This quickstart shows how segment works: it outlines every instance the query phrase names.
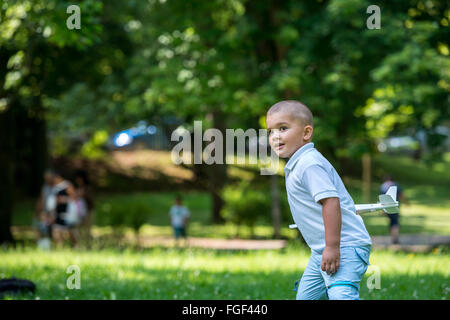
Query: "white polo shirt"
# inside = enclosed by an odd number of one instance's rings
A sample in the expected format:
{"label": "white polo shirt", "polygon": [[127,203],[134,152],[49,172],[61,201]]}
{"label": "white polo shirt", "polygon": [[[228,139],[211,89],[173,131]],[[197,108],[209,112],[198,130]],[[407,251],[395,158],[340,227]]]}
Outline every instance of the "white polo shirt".
{"label": "white polo shirt", "polygon": [[341,215],[342,218],[340,246],[364,246],[371,245],[371,239],[360,216],[356,214],[355,205],[350,195],[346,189],[341,179],[334,168],[322,154],[315,149],[312,141],[298,149],[291,157],[288,161],[285,167],[286,185],[288,200],[293,219],[309,247],[314,250],[321,252],[325,246],[325,233],[322,212],[322,206],[318,201],[325,198],[334,197],[338,197],[340,201]]}
{"label": "white polo shirt", "polygon": [[189,211],[186,206],[173,205],[170,210],[169,214],[171,218],[171,222],[172,226],[176,228],[180,228],[185,227],[185,219],[190,217],[189,216]]}

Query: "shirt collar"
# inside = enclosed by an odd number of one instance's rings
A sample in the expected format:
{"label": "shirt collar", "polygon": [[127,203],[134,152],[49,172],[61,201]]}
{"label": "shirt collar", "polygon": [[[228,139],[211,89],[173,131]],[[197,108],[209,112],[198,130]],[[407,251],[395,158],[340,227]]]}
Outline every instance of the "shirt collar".
{"label": "shirt collar", "polygon": [[292,170],[300,158],[302,154],[304,154],[306,151],[311,149],[314,148],[314,144],[313,142],[309,142],[298,149],[289,159],[285,166],[284,170],[286,174],[287,174],[292,171]]}

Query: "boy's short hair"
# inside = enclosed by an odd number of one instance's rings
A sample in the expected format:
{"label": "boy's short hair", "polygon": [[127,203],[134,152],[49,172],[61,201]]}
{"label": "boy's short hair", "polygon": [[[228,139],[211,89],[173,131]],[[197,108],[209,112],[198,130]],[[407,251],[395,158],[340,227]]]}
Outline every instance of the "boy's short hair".
{"label": "boy's short hair", "polygon": [[303,125],[308,125],[313,126],[313,115],[309,108],[304,104],[298,101],[294,100],[284,100],[286,101],[281,101],[271,106],[267,113],[267,115],[282,111],[290,113],[294,117],[300,120]]}

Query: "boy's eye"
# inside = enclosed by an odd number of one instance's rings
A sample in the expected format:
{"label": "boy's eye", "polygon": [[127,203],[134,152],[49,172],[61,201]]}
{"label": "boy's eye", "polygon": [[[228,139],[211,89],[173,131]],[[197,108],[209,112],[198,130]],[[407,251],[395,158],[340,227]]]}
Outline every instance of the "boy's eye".
{"label": "boy's eye", "polygon": [[288,128],[285,126],[281,126],[280,129],[280,131],[284,131]]}

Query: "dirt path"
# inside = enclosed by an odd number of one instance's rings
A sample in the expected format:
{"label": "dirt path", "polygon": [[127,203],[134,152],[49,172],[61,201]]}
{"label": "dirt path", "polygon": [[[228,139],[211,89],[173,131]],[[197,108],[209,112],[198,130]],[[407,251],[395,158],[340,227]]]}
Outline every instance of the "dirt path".
{"label": "dirt path", "polygon": [[[399,244],[395,245],[391,244],[389,236],[372,236],[373,247],[379,249],[387,249],[395,251],[428,252],[437,246],[444,245],[450,246],[450,236],[436,235],[408,234],[400,235]],[[287,244],[287,240],[257,240],[235,239],[206,238],[194,237],[189,237],[187,245],[190,247],[223,250],[273,250],[285,248]],[[175,242],[172,236],[162,236],[144,237],[140,236],[140,246],[146,248],[161,246],[166,247],[175,247]],[[21,238],[34,239],[36,234],[32,227],[12,227],[12,231],[16,239]],[[132,245],[135,244],[135,238],[124,239]],[[180,246],[186,246],[181,240]]]}
{"label": "dirt path", "polygon": [[[409,235],[400,235],[400,243],[396,245],[391,245],[389,236],[372,236],[373,248],[386,249],[395,251],[426,252],[430,251],[435,247],[441,245],[450,245],[450,236],[432,235],[418,235],[411,234]],[[281,249],[287,245],[287,240],[254,240],[232,239],[224,239],[202,238],[190,237],[187,244],[191,247],[228,250],[262,250]],[[175,245],[175,240],[171,237],[148,237],[141,239],[141,247],[164,246],[171,247]]]}
{"label": "dirt path", "polygon": [[[187,246],[192,247],[223,250],[262,250],[281,249],[285,247],[288,241],[284,240],[256,240],[234,239],[199,238],[195,237],[189,237],[187,241]],[[149,237],[140,239],[140,245],[143,247],[164,246],[171,247],[175,246],[175,240],[171,237]],[[181,247],[186,245],[183,241],[180,242]]]}
{"label": "dirt path", "polygon": [[399,236],[399,244],[391,244],[390,236],[372,236],[373,248],[386,249],[396,251],[423,252],[428,252],[437,246],[442,245],[450,246],[450,236],[436,235],[409,234],[408,234]]}

